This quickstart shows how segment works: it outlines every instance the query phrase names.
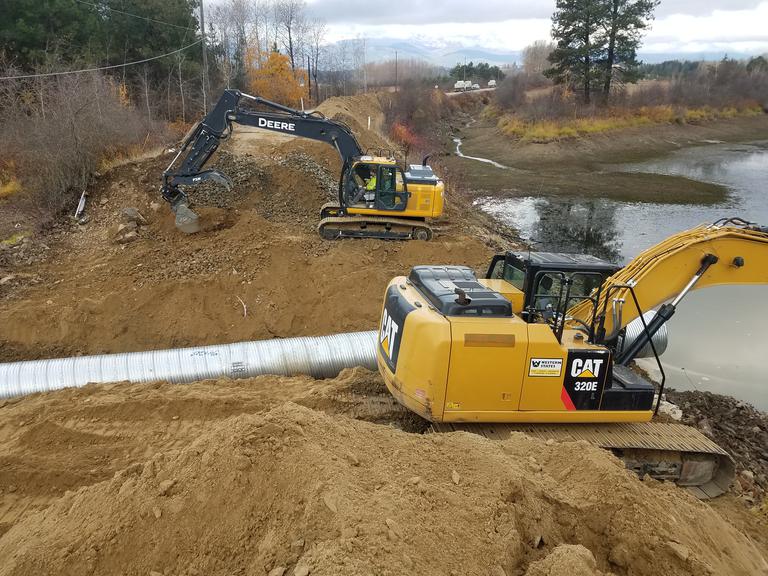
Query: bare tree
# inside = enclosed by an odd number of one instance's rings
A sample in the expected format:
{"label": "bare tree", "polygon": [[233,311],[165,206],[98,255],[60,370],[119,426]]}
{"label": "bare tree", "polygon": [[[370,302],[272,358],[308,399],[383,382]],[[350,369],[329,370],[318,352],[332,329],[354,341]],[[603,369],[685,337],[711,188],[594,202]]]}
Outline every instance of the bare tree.
{"label": "bare tree", "polygon": [[296,63],[302,61],[304,35],[306,28],[306,2],[303,0],[276,0],[275,3],[277,17],[278,33],[281,42],[290,60],[292,69],[296,70]]}
{"label": "bare tree", "polygon": [[544,40],[536,40],[533,44],[526,46],[523,50],[523,67],[525,72],[529,74],[542,74],[550,65],[548,59],[555,47],[554,43]]}
{"label": "bare tree", "polygon": [[309,24],[307,28],[308,32],[308,49],[311,66],[312,81],[315,88],[315,101],[319,103],[320,97],[318,79],[320,62],[322,55],[324,42],[327,30],[325,21],[321,19],[313,19]]}

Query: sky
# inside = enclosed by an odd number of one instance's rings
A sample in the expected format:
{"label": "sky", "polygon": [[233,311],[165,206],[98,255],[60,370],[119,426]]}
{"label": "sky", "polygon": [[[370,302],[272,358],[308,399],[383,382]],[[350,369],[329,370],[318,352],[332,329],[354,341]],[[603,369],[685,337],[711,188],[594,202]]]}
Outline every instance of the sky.
{"label": "sky", "polygon": [[[504,52],[517,51],[536,40],[549,38],[554,0],[394,0],[359,3],[348,0],[309,0],[310,10],[327,21],[330,41],[360,37],[414,40],[435,45],[451,43],[463,46],[478,46]],[[641,53],[688,54],[704,53],[755,54],[768,52],[768,0],[662,0],[656,11],[656,18],[645,38]]]}

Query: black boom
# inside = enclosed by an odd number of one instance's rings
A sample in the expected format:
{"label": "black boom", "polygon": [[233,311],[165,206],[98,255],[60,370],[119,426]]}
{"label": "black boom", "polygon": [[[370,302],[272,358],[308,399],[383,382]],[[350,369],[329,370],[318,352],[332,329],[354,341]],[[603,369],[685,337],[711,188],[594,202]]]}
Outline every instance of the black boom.
{"label": "black boom", "polygon": [[[342,176],[350,166],[354,158],[362,155],[362,149],[349,128],[342,123],[327,118],[316,112],[309,113],[288,107],[257,96],[251,96],[236,90],[225,90],[214,107],[185,139],[181,148],[163,174],[162,196],[175,209],[178,205],[187,203],[187,198],[179,185],[195,185],[211,179],[231,189],[231,181],[227,176],[215,170],[202,170],[221,142],[231,134],[233,123],[250,126],[325,142],[331,145],[338,151],[343,163]],[[240,109],[241,98],[273,110],[268,112]],[[339,200],[342,208],[345,204],[340,185]],[[186,152],[178,169],[174,170],[177,161]]]}

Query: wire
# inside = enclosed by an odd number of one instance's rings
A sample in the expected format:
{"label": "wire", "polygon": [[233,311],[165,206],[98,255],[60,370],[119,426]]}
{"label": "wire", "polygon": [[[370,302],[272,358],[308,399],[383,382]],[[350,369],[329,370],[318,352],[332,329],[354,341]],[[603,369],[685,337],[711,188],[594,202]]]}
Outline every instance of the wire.
{"label": "wire", "polygon": [[5,80],[23,79],[55,76],[99,71],[104,70],[120,68],[140,64],[159,59],[181,52],[200,43],[203,40],[198,40],[194,42],[174,51],[165,54],[137,61],[114,65],[85,69],[70,71],[56,72],[36,74],[0,77],[0,81]]}
{"label": "wire", "polygon": [[76,2],[94,7],[98,9],[105,9],[109,11],[118,13],[140,19],[181,29],[188,29],[188,27],[158,20],[148,17],[138,15],[112,8],[106,5],[100,5],[85,1],[86,0],[73,0]]}

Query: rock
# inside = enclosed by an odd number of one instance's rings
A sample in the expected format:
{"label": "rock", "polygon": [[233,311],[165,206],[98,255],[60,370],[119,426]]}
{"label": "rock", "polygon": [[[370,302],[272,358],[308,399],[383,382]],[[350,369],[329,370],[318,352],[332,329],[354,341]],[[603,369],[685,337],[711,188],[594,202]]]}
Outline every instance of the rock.
{"label": "rock", "polygon": [[610,550],[608,557],[609,562],[621,568],[625,568],[629,566],[630,560],[630,555],[625,543],[619,543]]}
{"label": "rock", "polygon": [[120,244],[126,244],[134,241],[140,239],[136,231],[130,231],[125,234],[118,237],[116,241]]}
{"label": "rock", "polygon": [[545,443],[548,446],[552,446],[555,444],[555,440],[551,438],[549,439],[547,439]]}
{"label": "rock", "polygon": [[153,515],[154,515],[156,519],[160,519],[162,515],[162,511],[157,507],[154,507],[153,510]]}
{"label": "rock", "polygon": [[127,208],[123,208],[120,213],[121,220],[126,223],[132,222],[138,225],[144,225],[148,224],[147,220],[144,217],[139,211],[138,209],[131,207]]}
{"label": "rock", "polygon": [[164,576],[161,572],[155,571],[153,570],[149,572],[149,576]]}
{"label": "rock", "polygon": [[412,476],[408,481],[409,484],[414,485],[419,484],[421,481],[421,477],[419,476]]}
{"label": "rock", "polygon": [[401,527],[391,518],[388,518],[384,520],[386,524],[392,533],[399,538],[403,536]]}
{"label": "rock", "polygon": [[151,202],[149,206],[150,208],[153,212],[158,212],[160,209],[162,205],[158,202],[153,202],[155,201]]}
{"label": "rock", "polygon": [[507,576],[506,572],[502,566],[498,565],[494,566],[491,572],[491,576]]}
{"label": "rock", "polygon": [[754,481],[755,476],[753,472],[750,470],[742,470],[740,474],[741,474],[741,476],[747,480],[752,481]]}
{"label": "rock", "polygon": [[136,222],[128,222],[119,224],[117,230],[117,234],[124,234],[130,231],[134,231],[138,229],[138,226]]}
{"label": "rock", "polygon": [[99,201],[99,205],[103,207],[104,206],[108,203],[108,198],[106,197],[101,197]]}
{"label": "rock", "polygon": [[679,421],[683,418],[683,413],[681,409],[676,405],[672,403],[665,400],[662,400],[659,406],[659,412],[668,416],[674,420]]}
{"label": "rock", "polygon": [[455,470],[453,470],[451,474],[451,477],[454,484],[457,485],[460,483],[460,477],[459,473]]}
{"label": "rock", "polygon": [[286,570],[286,568],[282,566],[277,566],[272,569],[268,574],[268,576],[283,576]]}
{"label": "rock", "polygon": [[1,279],[0,280],[0,285],[3,285],[11,281],[15,278],[15,275],[11,274],[11,275],[6,276]]}
{"label": "rock", "polygon": [[323,497],[323,501],[328,509],[335,514],[335,513],[339,512],[338,511],[336,504],[332,498],[329,494],[325,494]]}
{"label": "rock", "polygon": [[168,495],[170,491],[176,484],[176,479],[169,479],[161,482],[158,486],[158,493],[160,496],[164,496]]}
{"label": "rock", "polygon": [[666,545],[681,561],[686,562],[690,555],[690,549],[686,546],[682,544],[672,541],[668,541]]}
{"label": "rock", "polygon": [[303,539],[299,539],[294,541],[291,543],[291,548],[296,549],[303,549],[305,545],[305,540]]}
{"label": "rock", "polygon": [[295,568],[293,574],[295,576],[308,576],[310,573],[310,568],[306,565],[300,565]]}

